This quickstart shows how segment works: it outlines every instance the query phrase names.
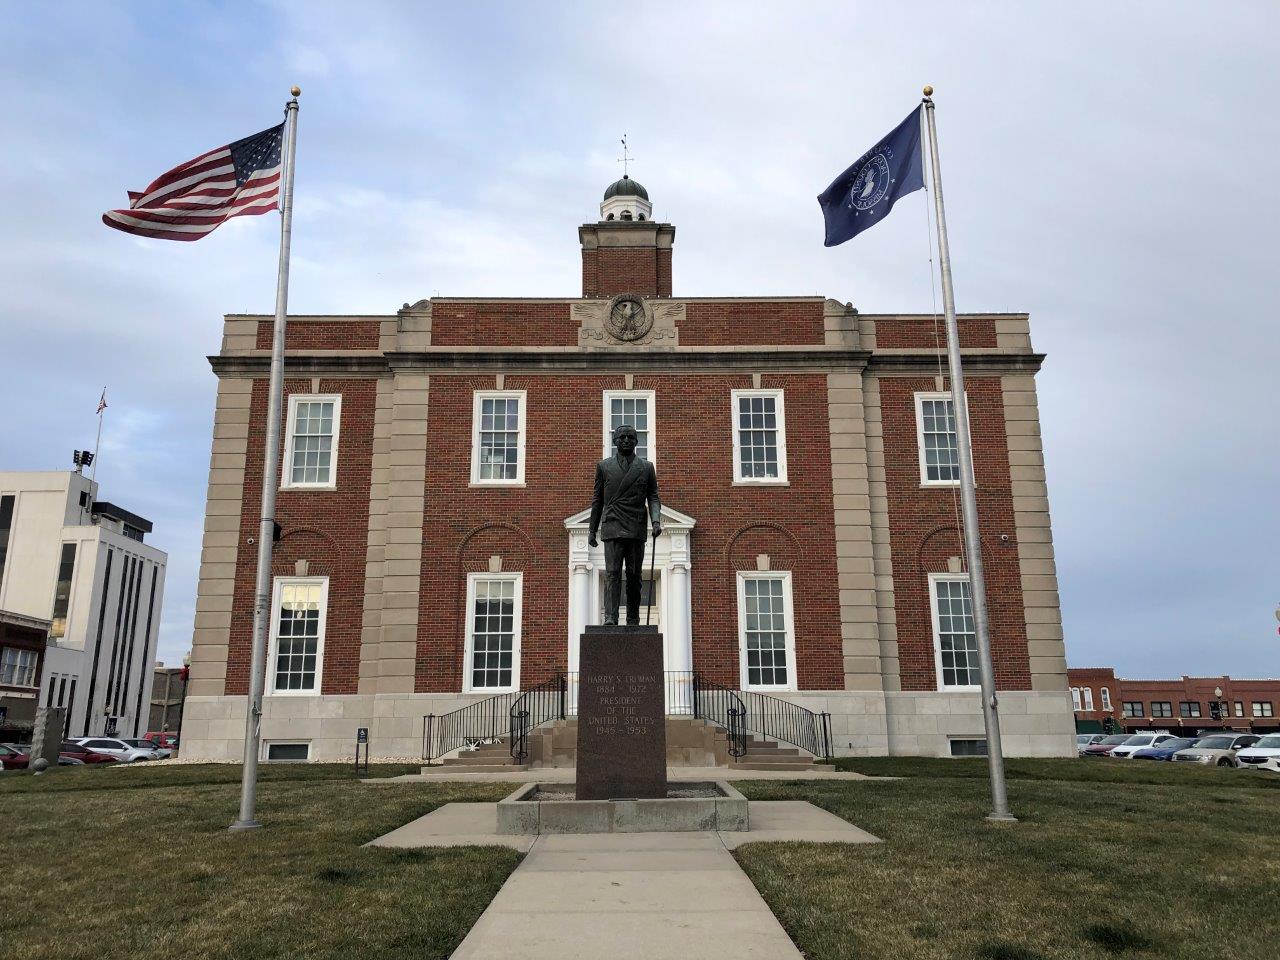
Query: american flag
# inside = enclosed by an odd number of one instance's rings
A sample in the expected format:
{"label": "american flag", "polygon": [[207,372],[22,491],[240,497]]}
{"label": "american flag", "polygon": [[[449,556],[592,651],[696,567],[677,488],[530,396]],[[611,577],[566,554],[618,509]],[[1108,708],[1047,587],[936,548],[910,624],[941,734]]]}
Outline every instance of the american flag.
{"label": "american flag", "polygon": [[180,241],[195,241],[206,235],[230,217],[261,214],[277,209],[282,179],[282,147],[284,123],[206,153],[163,174],[141,192],[129,191],[130,208],[105,212],[102,219],[107,226],[141,236]]}

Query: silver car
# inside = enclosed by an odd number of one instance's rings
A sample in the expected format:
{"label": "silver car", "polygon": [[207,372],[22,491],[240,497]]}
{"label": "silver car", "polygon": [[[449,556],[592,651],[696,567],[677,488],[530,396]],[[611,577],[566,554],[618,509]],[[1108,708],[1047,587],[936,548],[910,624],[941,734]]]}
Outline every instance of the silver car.
{"label": "silver car", "polygon": [[1226,732],[1204,736],[1191,746],[1175,753],[1171,759],[1175,762],[1190,762],[1221,767],[1233,767],[1240,766],[1235,756],[1239,749],[1252,746],[1261,738],[1257,735]]}

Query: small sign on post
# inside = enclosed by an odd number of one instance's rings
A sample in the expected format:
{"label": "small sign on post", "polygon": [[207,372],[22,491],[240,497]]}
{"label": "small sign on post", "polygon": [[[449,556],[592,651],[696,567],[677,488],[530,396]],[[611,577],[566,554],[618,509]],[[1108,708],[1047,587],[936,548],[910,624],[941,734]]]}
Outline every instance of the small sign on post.
{"label": "small sign on post", "polygon": [[369,728],[360,726],[357,730],[357,740],[355,758],[355,772],[358,777],[361,773],[361,747],[364,747],[363,773],[367,777],[369,769]]}

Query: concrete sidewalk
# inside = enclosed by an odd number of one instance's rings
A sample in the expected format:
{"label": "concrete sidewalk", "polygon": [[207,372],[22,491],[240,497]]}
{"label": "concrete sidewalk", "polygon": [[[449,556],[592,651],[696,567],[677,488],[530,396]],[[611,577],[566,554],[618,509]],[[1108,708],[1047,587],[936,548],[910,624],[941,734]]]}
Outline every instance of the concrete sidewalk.
{"label": "concrete sidewalk", "polygon": [[[466,766],[440,766],[430,768],[428,773],[408,774],[393,777],[371,778],[361,781],[368,784],[385,785],[426,782],[521,782],[573,783],[577,777],[574,767],[466,773]],[[780,770],[750,770],[731,767],[668,767],[668,781],[745,780],[798,780],[821,781],[836,780],[881,781],[890,782],[899,778],[887,777],[872,777],[850,771],[839,771],[822,764],[811,770],[798,771]]]}
{"label": "concrete sidewalk", "polygon": [[802,957],[729,851],[746,842],[797,841],[862,844],[879,842],[878,838],[805,801],[751,801],[751,830],[740,832],[496,835],[496,803],[450,803],[373,841],[368,845],[399,848],[499,844],[527,853],[453,956],[454,960],[644,960],[796,960]]}
{"label": "concrete sidewalk", "polygon": [[541,835],[452,957],[456,960],[597,960],[721,960],[801,960],[802,956],[716,833]]}

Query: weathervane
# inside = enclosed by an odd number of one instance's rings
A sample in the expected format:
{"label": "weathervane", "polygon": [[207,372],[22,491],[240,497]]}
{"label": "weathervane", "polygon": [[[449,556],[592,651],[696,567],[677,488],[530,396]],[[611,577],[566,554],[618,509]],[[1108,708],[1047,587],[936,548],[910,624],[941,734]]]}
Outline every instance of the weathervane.
{"label": "weathervane", "polygon": [[630,159],[636,159],[628,153],[627,135],[624,134],[621,139],[621,143],[623,148],[623,157],[615,161],[624,163],[624,178],[627,178],[629,174],[628,165]]}

